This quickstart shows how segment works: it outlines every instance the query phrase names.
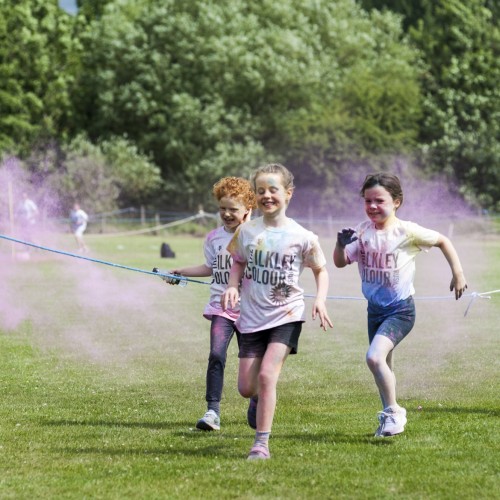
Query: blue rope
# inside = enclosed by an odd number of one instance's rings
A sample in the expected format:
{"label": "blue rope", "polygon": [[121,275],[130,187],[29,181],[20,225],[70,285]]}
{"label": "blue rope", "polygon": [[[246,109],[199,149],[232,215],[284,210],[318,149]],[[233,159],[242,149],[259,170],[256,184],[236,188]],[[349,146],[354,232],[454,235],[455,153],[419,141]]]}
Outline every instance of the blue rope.
{"label": "blue rope", "polygon": [[[124,269],[165,278],[173,279],[175,284],[185,284],[188,282],[192,282],[206,285],[210,285],[211,283],[173,274],[163,273],[156,268],[152,271],[148,271],[97,259],[58,250],[28,242],[4,235],[0,234],[0,238],[43,250],[81,259],[118,268]],[[474,292],[462,295],[464,298],[471,297],[471,300],[464,314],[465,317],[476,298],[492,298],[488,295],[500,292],[500,290],[492,290],[494,291],[480,293]],[[326,299],[331,300],[367,300],[362,297],[334,296],[327,296]],[[454,299],[454,296],[437,297],[413,297],[417,300],[449,300]],[[315,298],[316,295],[304,294],[304,297],[311,298]]]}
{"label": "blue rope", "polygon": [[[47,247],[0,234],[0,238],[21,244],[47,251],[63,255],[81,259],[118,268],[124,269],[151,275],[158,276],[162,278],[168,278],[176,280],[179,280],[179,275],[170,274],[159,271],[150,271],[114,263],[93,258]],[[181,277],[180,281],[187,281],[201,284],[210,285],[210,283],[185,277]]]}

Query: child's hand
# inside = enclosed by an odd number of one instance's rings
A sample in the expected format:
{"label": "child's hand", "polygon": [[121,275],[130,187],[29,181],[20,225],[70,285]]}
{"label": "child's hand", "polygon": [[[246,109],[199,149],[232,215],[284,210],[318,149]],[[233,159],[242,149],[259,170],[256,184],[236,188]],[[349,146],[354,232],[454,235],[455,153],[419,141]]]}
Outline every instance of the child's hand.
{"label": "child's hand", "polygon": [[229,308],[234,309],[238,303],[239,297],[239,293],[237,287],[229,286],[224,292],[221,297],[221,304],[223,311],[227,310]]}
{"label": "child's hand", "polygon": [[[181,274],[178,270],[166,271],[161,271],[157,268],[156,267],[152,269],[154,273],[161,273],[160,275],[162,279],[162,280],[171,285],[179,285],[181,281]],[[164,276],[164,274],[167,274],[172,276]]]}
{"label": "child's hand", "polygon": [[181,275],[176,270],[167,273],[173,275],[171,276],[166,276],[162,278],[165,282],[171,285],[179,285],[181,281]]}
{"label": "child's hand", "polygon": [[312,315],[312,319],[315,320],[318,315],[320,319],[320,326],[325,332],[328,326],[333,329],[333,324],[328,315],[325,303],[322,301],[318,300],[313,304]]}
{"label": "child's hand", "polygon": [[467,288],[467,284],[465,278],[463,274],[461,274],[457,276],[453,276],[450,285],[450,291],[456,290],[455,291],[455,297],[457,301],[463,294]]}
{"label": "child's hand", "polygon": [[356,234],[355,230],[351,228],[346,228],[341,231],[337,233],[337,241],[338,245],[342,248],[345,248],[348,244],[352,243],[358,239],[358,237],[354,234]]}

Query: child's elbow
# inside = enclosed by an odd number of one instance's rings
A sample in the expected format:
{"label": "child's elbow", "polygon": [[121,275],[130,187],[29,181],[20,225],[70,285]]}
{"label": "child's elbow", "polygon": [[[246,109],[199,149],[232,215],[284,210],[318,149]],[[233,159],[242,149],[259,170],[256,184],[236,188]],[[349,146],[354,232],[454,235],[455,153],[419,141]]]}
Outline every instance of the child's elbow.
{"label": "child's elbow", "polygon": [[434,246],[435,246],[443,250],[443,248],[446,248],[452,246],[451,240],[447,237],[442,234],[439,234],[438,240]]}

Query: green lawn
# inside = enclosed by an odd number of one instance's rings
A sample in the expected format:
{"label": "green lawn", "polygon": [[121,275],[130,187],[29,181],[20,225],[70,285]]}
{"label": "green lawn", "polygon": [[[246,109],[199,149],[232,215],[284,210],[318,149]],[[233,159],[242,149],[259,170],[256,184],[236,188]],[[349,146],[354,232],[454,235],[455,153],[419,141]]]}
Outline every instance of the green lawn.
{"label": "green lawn", "polygon": [[[35,252],[28,262],[15,262],[10,259],[11,245],[1,241],[0,348],[0,498],[383,498],[499,498],[499,395],[498,373],[500,294],[474,301],[466,318],[463,314],[470,300],[419,300],[415,329],[396,351],[399,402],[408,409],[407,432],[391,439],[373,439],[379,405],[374,383],[364,362],[366,346],[366,302],[332,299],[328,307],[336,328],[326,333],[310,320],[305,324],[297,356],[287,359],[278,389],[278,403],[271,441],[272,460],[258,463],[245,461],[254,433],[246,424],[246,402],[236,391],[237,353],[235,341],[231,346],[227,366],[220,433],[197,432],[193,426],[205,411],[204,390],[210,324],[200,315],[208,295],[208,286],[191,283],[185,288],[168,286],[156,277],[41,251]],[[201,239],[178,236],[140,236],[112,238],[89,234],[90,257],[147,270],[202,263]],[[500,241],[494,236],[455,240],[468,277],[471,293],[500,289]],[[438,249],[417,257],[417,296],[447,296],[450,272]],[[360,296],[360,284],[356,268],[337,270],[331,264],[331,296]],[[43,243],[71,252],[74,244],[67,235]],[[178,256],[173,260],[160,259],[161,241],[168,241]],[[302,277],[306,293],[314,293],[312,274],[307,269]],[[330,259],[334,242],[323,239],[323,248]]]}

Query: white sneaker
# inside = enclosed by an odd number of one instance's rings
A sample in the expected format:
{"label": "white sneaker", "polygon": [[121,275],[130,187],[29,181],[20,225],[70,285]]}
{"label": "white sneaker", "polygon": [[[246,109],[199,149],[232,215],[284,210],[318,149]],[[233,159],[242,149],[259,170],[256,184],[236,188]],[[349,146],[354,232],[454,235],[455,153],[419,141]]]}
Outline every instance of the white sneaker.
{"label": "white sneaker", "polygon": [[399,407],[395,412],[392,408],[387,408],[383,411],[379,413],[379,420],[380,424],[377,430],[376,436],[384,437],[388,437],[402,433],[407,422],[406,413],[406,408]]}
{"label": "white sneaker", "polygon": [[196,424],[196,428],[207,431],[220,430],[220,417],[216,414],[214,410],[208,410],[202,418],[198,420]]}
{"label": "white sneaker", "polygon": [[383,437],[382,431],[383,431],[384,424],[385,418],[385,413],[382,411],[377,414],[378,422],[379,420],[379,425],[374,435],[374,437]]}

